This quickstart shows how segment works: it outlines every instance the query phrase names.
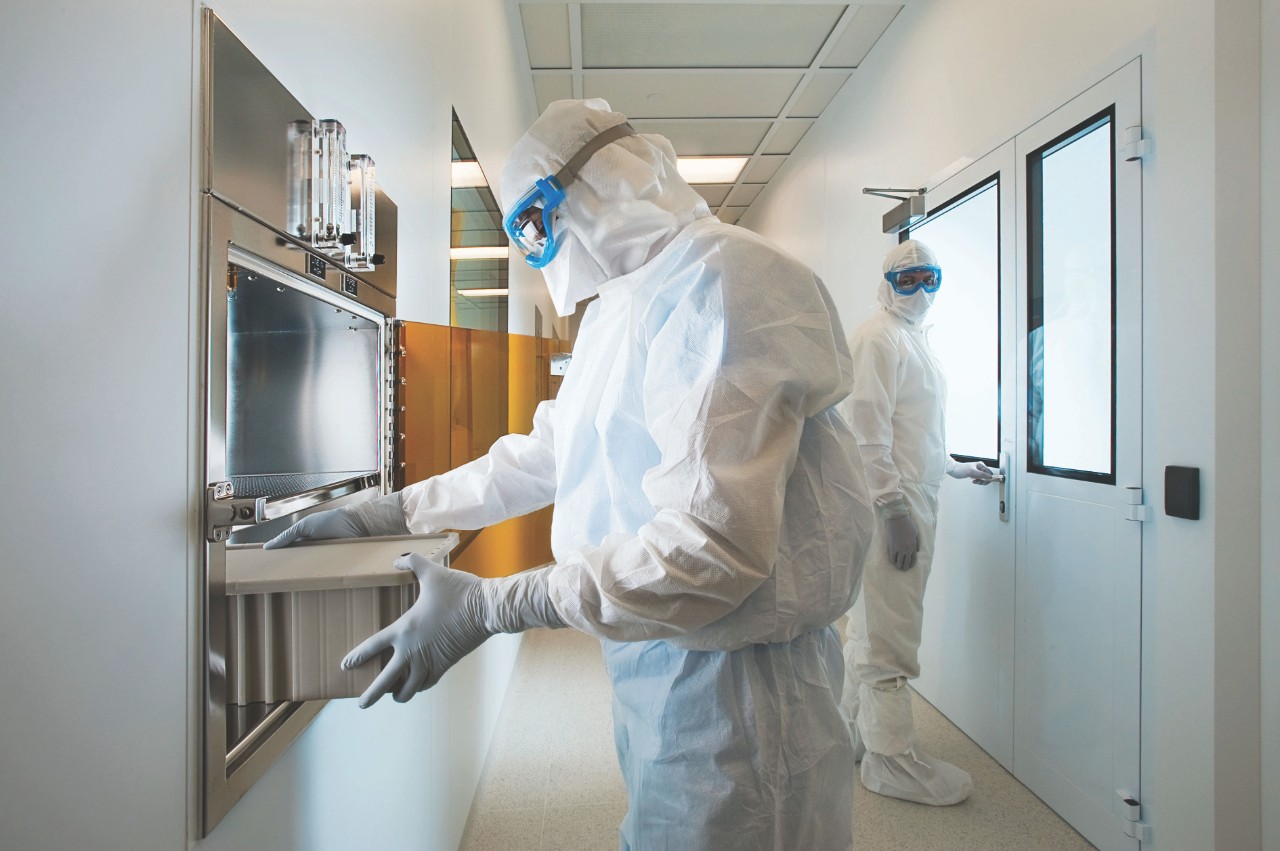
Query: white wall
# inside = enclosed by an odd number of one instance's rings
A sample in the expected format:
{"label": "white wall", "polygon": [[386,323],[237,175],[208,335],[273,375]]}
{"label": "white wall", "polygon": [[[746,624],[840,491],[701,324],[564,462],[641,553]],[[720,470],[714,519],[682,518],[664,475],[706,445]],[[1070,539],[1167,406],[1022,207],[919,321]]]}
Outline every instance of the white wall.
{"label": "white wall", "polygon": [[[1,111],[10,163],[1,221],[10,241],[2,273],[7,301],[0,315],[4,405],[0,405],[0,562],[6,583],[0,598],[0,682],[0,848],[175,849],[187,845],[187,813],[197,781],[188,661],[197,655],[192,614],[198,559],[199,420],[195,336],[195,123],[197,7],[193,3],[138,0],[96,5],[66,0],[8,0],[0,10]],[[218,0],[216,7],[230,26],[313,112],[345,121],[353,149],[374,154],[385,190],[399,205],[402,315],[448,323],[449,111],[456,105],[489,173],[497,174],[504,150],[528,124],[532,101],[512,71],[509,21],[503,0],[371,0],[360,5],[328,0]],[[200,848],[453,848],[456,843],[518,641],[494,640],[425,696],[361,713],[345,701],[330,706]],[[340,37],[358,50],[325,50]],[[379,97],[361,101],[366,80]]]}
{"label": "white wall", "polygon": [[[1227,339],[1219,313],[1238,318],[1230,287],[1213,285],[1219,274],[1237,267],[1222,252],[1258,253],[1258,235],[1226,226],[1238,207],[1225,186],[1235,187],[1247,165],[1231,158],[1250,154],[1230,133],[1250,112],[1248,96],[1237,97],[1230,86],[1248,82],[1247,59],[1222,63],[1238,51],[1235,13],[1250,10],[1230,0],[1082,0],[1066,4],[1030,4],[1001,0],[913,0],[741,222],[779,242],[817,270],[831,288],[848,330],[870,312],[881,261],[893,240],[880,233],[880,217],[890,202],[860,195],[863,186],[932,186],[1138,55],[1143,59],[1143,123],[1156,151],[1144,165],[1144,480],[1156,517],[1144,530],[1142,800],[1159,850],[1254,846],[1246,839],[1261,821],[1257,771],[1233,759],[1258,744],[1257,713],[1257,608],[1234,611],[1250,581],[1257,587],[1257,496],[1235,500],[1230,513],[1216,511],[1216,502],[1233,483],[1215,469],[1233,444],[1214,445],[1225,419],[1215,413],[1256,392],[1257,371],[1234,380],[1227,375],[1238,349],[1258,348],[1257,337]],[[1163,468],[1172,463],[1203,468],[1202,521],[1175,520],[1162,515]],[[1246,454],[1256,457],[1258,419],[1225,424]],[[1219,187],[1216,177],[1223,167],[1232,182]],[[1252,528],[1253,562],[1247,561]]]}

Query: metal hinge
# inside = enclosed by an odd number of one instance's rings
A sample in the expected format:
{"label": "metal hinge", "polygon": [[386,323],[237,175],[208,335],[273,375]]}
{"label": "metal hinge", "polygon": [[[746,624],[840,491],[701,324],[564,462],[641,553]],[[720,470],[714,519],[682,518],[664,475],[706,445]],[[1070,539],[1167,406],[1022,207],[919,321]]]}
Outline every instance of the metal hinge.
{"label": "metal hinge", "polygon": [[1151,520],[1151,508],[1144,504],[1143,487],[1124,487],[1126,495],[1126,520],[1138,522],[1147,522]]}
{"label": "metal hinge", "polygon": [[1121,827],[1126,835],[1136,839],[1140,842],[1150,842],[1152,838],[1152,830],[1151,825],[1141,820],[1141,805],[1139,800],[1130,793],[1123,790],[1118,790],[1117,794],[1120,800],[1118,806],[1121,816]]}
{"label": "metal hinge", "polygon": [[1143,129],[1141,125],[1135,125],[1124,129],[1124,143],[1121,149],[1121,153],[1125,161],[1137,161],[1142,159],[1151,152],[1151,144],[1149,140],[1143,138]]}
{"label": "metal hinge", "polygon": [[236,517],[236,507],[234,503],[234,489],[231,482],[223,481],[209,484],[206,489],[205,521],[206,539],[210,542],[224,542],[229,536]]}

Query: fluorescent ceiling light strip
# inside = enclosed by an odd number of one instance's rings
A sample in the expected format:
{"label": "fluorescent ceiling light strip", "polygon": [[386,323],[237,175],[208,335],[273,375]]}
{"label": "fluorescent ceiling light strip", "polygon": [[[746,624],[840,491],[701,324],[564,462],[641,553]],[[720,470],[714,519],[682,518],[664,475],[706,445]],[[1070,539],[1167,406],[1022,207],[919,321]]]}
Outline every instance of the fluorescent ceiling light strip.
{"label": "fluorescent ceiling light strip", "polygon": [[509,259],[509,248],[505,246],[475,246],[471,247],[450,247],[450,260],[477,260],[500,259]]}
{"label": "fluorescent ceiling light strip", "polygon": [[750,158],[745,156],[739,157],[679,157],[676,165],[681,176],[690,184],[734,184]]}
{"label": "fluorescent ceiling light strip", "polygon": [[457,289],[456,292],[460,295],[471,297],[487,297],[508,296],[509,290],[505,288],[476,288],[474,289]]}
{"label": "fluorescent ceiling light strip", "polygon": [[452,161],[451,166],[451,187],[458,188],[488,187],[488,184],[484,174],[477,161]]}

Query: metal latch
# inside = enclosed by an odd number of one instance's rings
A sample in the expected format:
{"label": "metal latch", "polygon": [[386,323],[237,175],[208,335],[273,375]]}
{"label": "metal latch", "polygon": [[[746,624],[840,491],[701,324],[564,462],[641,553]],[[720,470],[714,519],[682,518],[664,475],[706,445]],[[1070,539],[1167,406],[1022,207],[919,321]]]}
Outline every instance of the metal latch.
{"label": "metal latch", "polygon": [[1132,794],[1123,790],[1117,790],[1117,794],[1120,800],[1118,805],[1122,819],[1121,825],[1125,835],[1136,839],[1140,842],[1150,842],[1152,838],[1152,829],[1149,824],[1141,820],[1141,808],[1140,801]]}
{"label": "metal latch", "polygon": [[1138,522],[1147,522],[1151,520],[1151,508],[1144,504],[1143,487],[1127,487],[1123,489],[1126,494],[1126,520]]}

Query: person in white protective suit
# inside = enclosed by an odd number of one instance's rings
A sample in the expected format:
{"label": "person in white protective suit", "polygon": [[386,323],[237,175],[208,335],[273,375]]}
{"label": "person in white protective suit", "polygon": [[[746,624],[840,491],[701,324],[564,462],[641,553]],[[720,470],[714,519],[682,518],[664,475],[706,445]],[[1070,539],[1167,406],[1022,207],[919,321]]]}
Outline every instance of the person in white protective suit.
{"label": "person in white protective suit", "polygon": [[922,324],[942,281],[942,271],[931,251],[921,241],[907,240],[895,247],[885,259],[878,295],[881,309],[855,331],[849,340],[854,369],[854,388],[840,408],[852,426],[879,523],[863,573],[861,591],[847,619],[845,654],[848,676],[841,707],[852,728],[863,785],[872,792],[925,804],[950,805],[965,800],[972,790],[972,780],[964,770],[923,753],[917,740],[907,682],[919,675],[918,650],[921,638],[924,594],[933,556],[940,480],[944,474],[987,485],[997,472],[980,462],[958,464],[945,452],[945,381]]}
{"label": "person in white protective suit", "polygon": [[389,690],[405,701],[494,632],[569,626],[600,638],[613,691],[616,744],[630,806],[619,831],[623,849],[851,849],[854,750],[838,704],[845,673],[835,621],[851,605],[875,521],[850,430],[834,406],[850,391],[850,360],[839,319],[825,286],[810,270],[751,232],[719,222],[677,172],[674,150],[661,136],[638,134],[602,100],[554,102],[514,147],[501,177],[506,231],[531,265],[542,269],[555,307],[563,317],[591,296],[558,397],[537,407],[532,434],[503,436],[483,458],[375,501],[306,517],[270,545],[306,538],[480,528],[554,503],[551,567],[484,581],[410,556],[399,565],[418,574],[422,597],[404,617],[354,650],[343,664],[358,664],[390,646],[396,655],[361,699],[364,706]]}

